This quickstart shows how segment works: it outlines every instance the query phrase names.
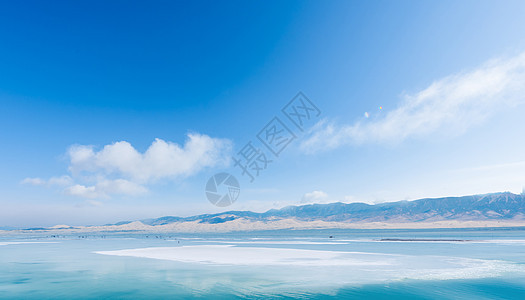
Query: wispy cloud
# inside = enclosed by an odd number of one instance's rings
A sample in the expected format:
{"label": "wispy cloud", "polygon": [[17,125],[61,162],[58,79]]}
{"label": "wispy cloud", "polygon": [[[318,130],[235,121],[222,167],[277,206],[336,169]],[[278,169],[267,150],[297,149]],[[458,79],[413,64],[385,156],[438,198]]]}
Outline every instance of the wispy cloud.
{"label": "wispy cloud", "polygon": [[304,194],[302,198],[300,203],[302,204],[321,203],[325,203],[328,199],[328,194],[323,191],[317,190],[310,192]]}
{"label": "wispy cloud", "polygon": [[456,172],[466,172],[473,171],[471,172],[485,171],[489,171],[500,170],[509,171],[514,169],[521,170],[525,167],[525,161],[516,161],[518,162],[514,162],[498,164],[486,165],[469,168],[465,168],[454,170]]}
{"label": "wispy cloud", "polygon": [[127,180],[121,179],[114,180],[104,180],[99,182],[95,185],[91,186],[85,186],[80,184],[76,184],[65,189],[65,193],[69,195],[76,196],[93,199],[98,198],[109,198],[110,195],[125,195],[136,196],[144,194],[148,191],[146,188],[136,183]]}
{"label": "wispy cloud", "polygon": [[67,154],[71,176],[67,175],[48,179],[34,178],[26,178],[21,182],[25,184],[48,186],[55,185],[64,186],[64,194],[91,199],[108,198],[112,195],[127,195],[132,196],[143,195],[148,191],[147,185],[161,179],[167,179],[184,178],[195,174],[208,167],[225,166],[229,164],[230,154],[232,146],[230,140],[224,139],[212,138],[206,135],[193,133],[188,135],[188,139],[183,146],[157,138],[144,153],[137,151],[129,142],[121,141],[106,145],[97,151],[93,145],[74,145],[68,149]]}
{"label": "wispy cloud", "polygon": [[34,178],[26,178],[20,182],[23,184],[26,184],[38,186],[67,186],[72,184],[73,183],[73,179],[69,176],[67,175],[63,175],[65,176],[56,177],[52,177],[48,179],[44,179],[36,177]]}
{"label": "wispy cloud", "polygon": [[473,70],[449,76],[436,81],[426,88],[413,94],[405,94],[397,108],[386,113],[382,118],[360,120],[352,124],[338,124],[325,120],[321,121],[311,130],[309,135],[301,144],[301,148],[306,152],[314,152],[325,149],[332,149],[345,144],[380,143],[394,143],[402,141],[408,138],[421,138],[435,133],[462,134],[468,129],[483,122],[490,117],[503,109],[523,103],[525,98],[525,53],[512,57],[492,60]]}
{"label": "wispy cloud", "polygon": [[23,184],[26,184],[38,186],[40,185],[44,185],[46,184],[46,180],[39,178],[26,178],[20,182]]}

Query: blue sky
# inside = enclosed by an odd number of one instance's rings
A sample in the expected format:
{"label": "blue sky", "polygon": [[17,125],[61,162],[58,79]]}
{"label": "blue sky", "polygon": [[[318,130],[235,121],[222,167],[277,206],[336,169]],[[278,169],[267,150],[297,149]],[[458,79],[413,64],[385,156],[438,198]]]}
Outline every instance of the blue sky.
{"label": "blue sky", "polygon": [[[156,1],[148,3],[135,1],[33,2],[0,2],[0,169],[0,226],[31,226],[95,224],[168,215],[187,215],[231,210],[264,210],[293,204],[361,201],[371,203],[419,198],[507,191],[519,193],[525,185],[524,93],[525,5],[522,1],[371,1],[264,1]],[[296,139],[252,182],[229,160],[269,122],[300,90],[321,110],[320,123]],[[207,202],[203,187],[210,176],[223,170],[236,176],[241,183],[241,197],[225,210]]]}

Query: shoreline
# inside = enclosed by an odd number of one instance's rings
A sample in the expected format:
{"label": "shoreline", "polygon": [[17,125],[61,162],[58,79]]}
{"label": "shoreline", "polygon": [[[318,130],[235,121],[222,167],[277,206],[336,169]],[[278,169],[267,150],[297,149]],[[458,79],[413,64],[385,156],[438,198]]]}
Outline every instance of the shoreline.
{"label": "shoreline", "polygon": [[0,230],[0,235],[47,233],[51,234],[82,233],[95,233],[99,232],[114,233],[120,232],[147,233],[219,233],[238,232],[284,230],[314,230],[337,229],[368,229],[372,230],[385,229],[461,229],[504,228],[514,228],[525,227],[525,221],[461,221],[455,220],[428,222],[374,222],[352,223],[336,222],[314,221],[300,221],[293,219],[288,219],[269,222],[255,221],[255,222],[244,219],[239,219],[233,221],[217,224],[210,224],[195,222],[179,222],[163,225],[150,226],[138,221],[122,225],[86,226],[80,226],[71,228],[47,228],[12,230]]}

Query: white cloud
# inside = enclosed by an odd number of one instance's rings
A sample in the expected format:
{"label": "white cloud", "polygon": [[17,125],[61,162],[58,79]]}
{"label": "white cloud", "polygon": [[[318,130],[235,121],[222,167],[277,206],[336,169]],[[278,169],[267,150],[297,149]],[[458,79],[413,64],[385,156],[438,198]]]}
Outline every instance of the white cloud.
{"label": "white cloud", "polygon": [[328,194],[322,191],[317,190],[307,193],[305,193],[302,198],[300,203],[302,204],[311,203],[324,203],[326,202],[328,198]]}
{"label": "white cloud", "polygon": [[65,186],[69,185],[73,183],[73,179],[69,176],[67,175],[63,175],[65,176],[56,177],[52,177],[48,180],[40,178],[26,178],[20,183],[25,184],[26,184],[38,186]]}
{"label": "white cloud", "polygon": [[148,191],[146,188],[138,184],[122,179],[118,179],[114,180],[104,180],[99,182],[95,185],[91,186],[86,186],[78,184],[69,187],[65,189],[65,193],[69,195],[92,199],[99,198],[109,198],[109,195],[115,194],[118,195],[123,195],[136,196],[144,194]]}
{"label": "white cloud", "polygon": [[120,195],[137,196],[147,193],[146,185],[160,179],[184,178],[197,173],[206,167],[225,166],[229,164],[232,146],[230,140],[213,138],[208,136],[194,133],[188,135],[188,139],[183,146],[157,138],[144,153],[137,151],[129,142],[121,141],[106,145],[98,152],[93,145],[75,145],[68,148],[69,167],[72,177],[66,175],[59,177],[53,177],[47,180],[39,178],[27,178],[22,181],[23,184],[49,186],[53,185],[64,186],[64,194],[91,199],[104,198],[109,198],[113,195]]}
{"label": "white cloud", "polygon": [[26,184],[38,186],[41,185],[45,185],[46,183],[47,182],[43,179],[39,178],[26,178],[20,182],[23,184]]}
{"label": "white cloud", "polygon": [[48,180],[48,184],[50,185],[65,186],[69,185],[73,183],[73,179],[70,176],[66,175],[62,175],[64,176],[56,177],[52,177]]}
{"label": "white cloud", "polygon": [[85,198],[97,198],[106,196],[97,192],[95,186],[86,187],[86,186],[78,184],[72,186],[65,189],[65,193],[69,195],[82,197]]}
{"label": "white cloud", "polygon": [[307,152],[314,152],[319,150],[335,148],[345,144],[358,144],[370,142],[385,142],[389,143],[398,142],[411,137],[421,137],[438,132],[449,134],[461,134],[471,127],[481,123],[500,110],[523,103],[525,98],[525,52],[514,57],[489,61],[478,68],[474,70],[446,77],[434,82],[425,89],[411,95],[405,94],[399,106],[382,117],[358,121],[353,124],[340,125],[324,120],[318,123],[310,132],[310,136],[301,143],[301,148]]}
{"label": "white cloud", "polygon": [[104,192],[108,194],[114,194],[135,195],[139,195],[143,194],[147,192],[146,188],[138,184],[122,179],[117,179],[115,180],[105,180],[100,182],[96,184],[96,189]]}
{"label": "white cloud", "polygon": [[161,139],[156,139],[144,153],[138,152],[130,143],[123,141],[104,146],[99,152],[95,151],[93,146],[77,145],[70,148],[68,152],[70,159],[70,171],[74,174],[84,172],[116,174],[137,182],[145,182],[163,178],[180,176],[184,177],[192,175],[207,167],[211,167],[219,165],[228,165],[230,156],[231,144],[229,140],[212,138],[206,135],[194,134],[189,134],[188,139],[183,147],[177,144],[165,141]]}

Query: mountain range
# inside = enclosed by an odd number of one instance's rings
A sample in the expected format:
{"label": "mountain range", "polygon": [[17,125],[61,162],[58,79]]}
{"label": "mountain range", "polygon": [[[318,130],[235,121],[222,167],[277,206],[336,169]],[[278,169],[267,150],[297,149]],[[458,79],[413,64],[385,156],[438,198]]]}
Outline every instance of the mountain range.
{"label": "mountain range", "polygon": [[455,228],[478,227],[508,227],[525,226],[525,194],[518,195],[508,192],[456,197],[432,198],[409,201],[388,202],[373,205],[362,203],[345,203],[313,204],[297,206],[290,206],[279,209],[272,209],[262,213],[247,211],[230,211],[213,214],[205,214],[188,217],[167,216],[163,217],[136,221],[127,221],[99,226],[81,226],[73,227],[66,225],[59,225],[48,228],[33,228],[25,229],[26,232],[42,231],[79,232],[128,232],[132,231],[141,232],[207,232],[261,230],[294,229],[347,228],[365,229],[384,228]]}
{"label": "mountain range", "polygon": [[[314,204],[298,206],[290,206],[279,209],[274,209],[261,213],[246,211],[231,211],[214,214],[206,214],[188,217],[177,217],[169,216],[152,219],[140,220],[143,224],[154,226],[185,222],[195,222],[213,224],[225,223],[239,219],[268,222],[285,219],[294,219],[298,221],[353,222],[430,222],[450,220],[473,221],[500,220],[525,220],[525,194],[518,195],[509,192],[457,197],[434,198],[406,201],[391,202],[372,205],[361,203],[344,203]],[[114,225],[122,225],[130,222],[122,222]]]}

